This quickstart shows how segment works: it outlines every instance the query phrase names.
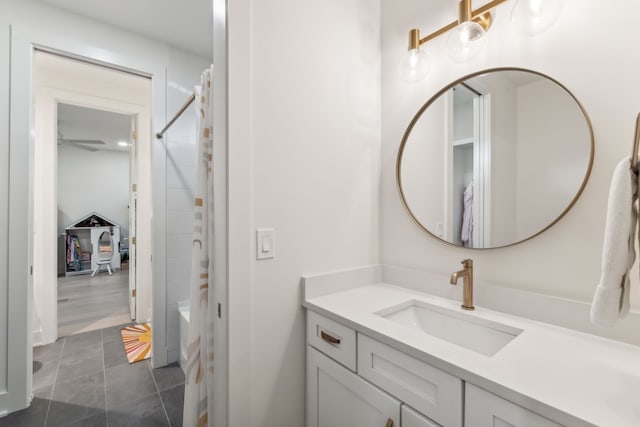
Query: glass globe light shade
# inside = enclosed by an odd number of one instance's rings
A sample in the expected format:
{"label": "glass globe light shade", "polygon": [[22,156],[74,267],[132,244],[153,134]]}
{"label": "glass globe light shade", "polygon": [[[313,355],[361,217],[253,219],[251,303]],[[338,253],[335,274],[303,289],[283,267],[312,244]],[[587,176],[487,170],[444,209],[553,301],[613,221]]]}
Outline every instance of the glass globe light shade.
{"label": "glass globe light shade", "polygon": [[561,0],[517,0],[511,12],[511,21],[518,31],[526,35],[532,36],[542,33],[554,24],[560,15],[561,9]]}
{"label": "glass globe light shade", "polygon": [[447,50],[450,57],[457,62],[463,62],[472,58],[480,52],[484,45],[484,40],[485,30],[477,22],[467,21],[459,25],[450,32],[447,39]]}
{"label": "glass globe light shade", "polygon": [[429,71],[429,57],[422,49],[418,48],[409,50],[404,56],[400,64],[400,75],[403,80],[408,83],[417,83],[425,78]]}

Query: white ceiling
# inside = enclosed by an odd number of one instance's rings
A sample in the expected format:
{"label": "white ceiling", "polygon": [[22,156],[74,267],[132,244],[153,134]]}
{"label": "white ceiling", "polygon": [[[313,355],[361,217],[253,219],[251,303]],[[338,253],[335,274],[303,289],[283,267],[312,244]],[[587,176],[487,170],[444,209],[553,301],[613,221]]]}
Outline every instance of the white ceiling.
{"label": "white ceiling", "polygon": [[518,87],[526,85],[540,81],[545,79],[543,77],[537,74],[529,72],[517,71],[506,71],[502,73],[503,77],[506,81],[510,82],[513,87]]}
{"label": "white ceiling", "polygon": [[59,103],[58,108],[58,128],[59,136],[66,140],[101,140],[106,144],[76,144],[62,143],[59,147],[78,149],[92,149],[128,152],[129,148],[117,145],[119,141],[130,142],[131,124],[131,116],[127,115],[67,104]]}
{"label": "white ceiling", "polygon": [[212,0],[84,0],[38,0],[40,1],[95,20],[129,31],[164,42],[179,48],[199,55],[206,58],[211,58],[213,50],[212,43],[213,34],[212,25],[213,19]]}
{"label": "white ceiling", "polygon": [[502,70],[502,71],[483,74],[465,81],[477,90],[483,93],[492,91],[492,88],[500,88],[505,89],[512,88],[516,88],[539,81],[544,80],[544,77],[534,73],[530,72],[515,70]]}
{"label": "white ceiling", "polygon": [[468,102],[472,102],[476,95],[476,94],[464,86],[462,85],[457,85],[452,89],[454,89],[453,93],[454,99],[454,104],[463,104]]}

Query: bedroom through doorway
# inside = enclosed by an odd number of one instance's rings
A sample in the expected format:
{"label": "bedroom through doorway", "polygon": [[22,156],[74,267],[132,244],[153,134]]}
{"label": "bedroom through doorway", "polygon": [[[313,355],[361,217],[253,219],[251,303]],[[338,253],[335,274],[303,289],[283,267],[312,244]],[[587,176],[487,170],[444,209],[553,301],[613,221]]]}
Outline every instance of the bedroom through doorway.
{"label": "bedroom through doorway", "polygon": [[129,287],[131,264],[136,258],[130,253],[131,223],[135,218],[135,199],[131,194],[131,163],[133,150],[132,127],[134,116],[58,102],[57,113],[58,134],[57,149],[58,273],[58,337],[62,337],[128,323],[135,319],[135,312],[129,304]]}

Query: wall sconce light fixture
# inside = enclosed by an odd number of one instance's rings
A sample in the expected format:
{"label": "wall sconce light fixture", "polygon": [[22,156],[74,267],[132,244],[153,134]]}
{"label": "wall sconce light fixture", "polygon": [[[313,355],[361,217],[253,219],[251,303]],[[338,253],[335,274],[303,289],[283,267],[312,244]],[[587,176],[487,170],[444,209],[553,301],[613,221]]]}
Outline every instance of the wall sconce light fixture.
{"label": "wall sconce light fixture", "polygon": [[[429,70],[429,62],[428,55],[421,49],[421,45],[445,33],[449,32],[447,39],[447,50],[450,57],[457,62],[462,62],[472,58],[481,51],[484,44],[485,35],[491,26],[493,21],[491,10],[508,0],[493,0],[481,7],[473,11],[471,0],[459,0],[458,7],[458,20],[422,38],[419,29],[413,29],[409,31],[409,38],[408,51],[401,64],[400,70],[402,79],[410,83],[418,82],[426,76]],[[544,31],[552,25],[559,16],[561,7],[560,0],[516,0],[511,13],[511,21],[520,32],[529,35],[535,35]]]}

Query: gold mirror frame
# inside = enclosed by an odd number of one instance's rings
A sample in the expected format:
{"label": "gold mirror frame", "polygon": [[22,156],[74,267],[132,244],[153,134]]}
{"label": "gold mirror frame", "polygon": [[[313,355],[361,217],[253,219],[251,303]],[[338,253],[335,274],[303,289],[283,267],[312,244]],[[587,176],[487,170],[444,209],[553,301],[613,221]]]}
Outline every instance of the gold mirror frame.
{"label": "gold mirror frame", "polygon": [[[546,231],[562,219],[571,209],[575,204],[583,192],[591,173],[595,151],[594,135],[591,121],[584,107],[568,88],[555,79],[545,74],[529,69],[514,67],[497,67],[483,70],[466,75],[449,84],[435,94],[417,111],[404,133],[398,152],[396,160],[396,184],[404,208],[412,220],[417,226],[428,234],[440,241],[457,248],[477,250],[489,250],[510,247],[530,240]],[[555,83],[561,88],[573,99],[583,115],[590,135],[590,156],[585,176],[577,192],[571,201],[558,217],[539,231],[524,239],[505,245],[486,248],[473,248],[457,245],[441,238],[433,233],[422,224],[417,218],[409,206],[402,188],[401,168],[404,150],[409,136],[415,125],[425,111],[442,95],[455,86],[469,79],[482,75],[501,71],[520,71],[538,75],[547,79]]]}

